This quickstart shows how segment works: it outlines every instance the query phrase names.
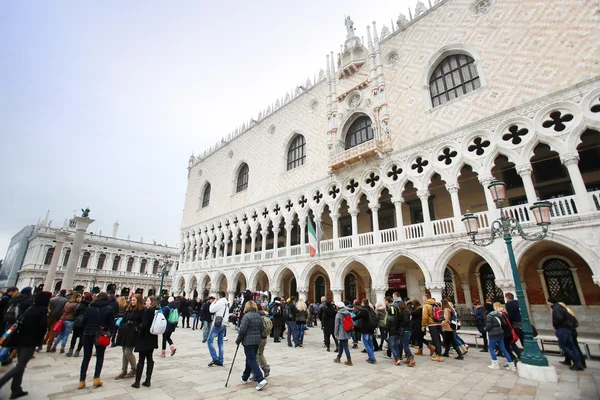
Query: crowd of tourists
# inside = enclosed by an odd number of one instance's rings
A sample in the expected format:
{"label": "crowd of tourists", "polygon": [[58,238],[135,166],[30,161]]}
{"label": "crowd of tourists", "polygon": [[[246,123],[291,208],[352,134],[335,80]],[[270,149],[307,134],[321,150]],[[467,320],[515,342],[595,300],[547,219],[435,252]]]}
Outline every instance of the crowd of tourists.
{"label": "crowd of tourists", "polygon": [[[323,346],[328,353],[334,345],[335,363],[341,363],[345,354],[344,365],[353,366],[352,349],[358,349],[360,341],[368,364],[377,363],[375,352],[380,352],[395,365],[416,366],[416,356],[423,356],[427,348],[432,362],[442,362],[450,356],[451,347],[457,360],[464,360],[469,348],[459,335],[460,320],[451,299],[436,300],[425,295],[422,303],[416,299],[403,299],[396,293],[373,305],[366,299],[335,303],[324,297],[313,303],[293,297],[286,299],[245,291],[230,304],[223,290],[203,300],[167,297],[160,300],[153,296],[143,297],[139,294],[116,296],[112,293],[84,293],[62,290],[55,296],[39,290],[34,294],[31,287],[11,287],[0,297],[0,316],[5,332],[0,340],[2,365],[9,365],[16,359],[16,365],[0,378],[0,387],[11,381],[11,400],[28,394],[21,387],[25,367],[37,352],[59,353],[69,357],[80,357],[83,350],[78,388],[84,389],[90,360],[96,356],[92,387],[102,387],[101,375],[106,347],[121,347],[122,355],[121,371],[114,380],[133,379],[132,388],[150,387],[154,364],[154,350],[159,348],[159,335],[162,339],[160,357],[166,357],[168,344],[170,357],[177,353],[172,338],[181,317],[181,327],[202,330],[202,343],[207,343],[210,358],[209,367],[223,367],[227,327],[232,325],[237,332],[236,344],[243,346],[246,361],[240,382],[256,381],[258,391],[265,387],[271,370],[264,353],[269,336],[275,344],[286,340],[288,347],[303,348],[306,330],[321,325]],[[506,368],[513,371],[522,353],[516,341],[524,342],[523,327],[518,302],[507,292],[505,305],[487,298],[484,304],[474,301],[473,313],[484,339],[483,352],[490,352],[492,369]],[[560,347],[567,357],[562,363],[574,370],[584,370],[585,360],[577,342],[577,317],[566,305],[550,298],[548,304],[552,311],[552,321]],[[500,366],[499,357],[507,362]]]}

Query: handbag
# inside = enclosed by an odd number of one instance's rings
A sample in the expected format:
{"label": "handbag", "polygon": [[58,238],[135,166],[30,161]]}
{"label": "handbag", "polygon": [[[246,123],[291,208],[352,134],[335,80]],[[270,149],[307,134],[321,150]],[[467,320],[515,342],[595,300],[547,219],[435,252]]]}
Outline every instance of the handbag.
{"label": "handbag", "polygon": [[508,325],[511,330],[512,337],[512,341],[511,344],[515,344],[519,339],[519,337],[513,327],[507,316],[503,312],[503,315]]}
{"label": "handbag", "polygon": [[120,327],[121,324],[123,320],[123,317],[118,317],[117,319],[116,317],[115,323],[116,327]]}
{"label": "handbag", "polygon": [[[95,342],[95,346],[106,347],[110,344],[110,340],[111,336],[110,332],[106,330],[101,326],[99,331],[96,335]],[[100,319],[100,315],[99,311],[97,307],[94,307],[96,310],[98,314],[98,318]]]}
{"label": "handbag", "polygon": [[56,333],[61,333],[63,328],[63,320],[61,319],[59,319],[55,324],[53,327],[53,331]]}
{"label": "handbag", "polygon": [[225,315],[227,311],[227,305],[225,305],[223,316],[216,316],[214,321],[213,324],[214,327],[219,328],[222,326],[223,320]]}

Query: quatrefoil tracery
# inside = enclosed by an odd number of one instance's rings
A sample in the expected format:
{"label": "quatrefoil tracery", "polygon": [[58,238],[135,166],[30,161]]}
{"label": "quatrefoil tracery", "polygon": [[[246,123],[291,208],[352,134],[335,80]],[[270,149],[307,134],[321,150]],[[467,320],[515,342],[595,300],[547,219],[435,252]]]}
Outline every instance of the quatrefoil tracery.
{"label": "quatrefoil tracery", "polygon": [[304,207],[307,202],[307,200],[304,195],[302,195],[299,200],[298,203],[302,209],[303,207],[304,209]]}
{"label": "quatrefoil tracery", "polygon": [[332,186],[329,192],[329,196],[334,199],[337,197],[340,191],[340,189],[335,185],[333,186]]}
{"label": "quatrefoil tracery", "polygon": [[315,203],[319,204],[322,198],[323,198],[323,194],[319,191],[317,191],[313,197],[313,199],[315,202]]}
{"label": "quatrefoil tracery", "polygon": [[487,140],[480,138],[482,137],[478,137],[473,140],[473,144],[468,147],[468,151],[471,152],[475,152],[476,155],[479,156],[483,155],[485,152],[485,148],[489,147],[491,143]]}
{"label": "quatrefoil tracery", "polygon": [[561,132],[566,129],[566,122],[570,122],[574,119],[573,115],[567,113],[563,115],[561,111],[555,111],[549,114],[549,119],[543,122],[542,126],[547,129],[553,127],[554,131]]}
{"label": "quatrefoil tracery", "polygon": [[346,191],[347,190],[351,193],[355,193],[355,192],[359,185],[354,179],[351,179],[346,187]]}
{"label": "quatrefoil tracery", "polygon": [[391,178],[395,181],[398,180],[403,171],[402,168],[398,167],[397,165],[393,165],[390,169],[387,174],[387,176]]}
{"label": "quatrefoil tracery", "polygon": [[415,161],[416,162],[411,165],[411,169],[417,171],[417,173],[422,173],[427,165],[429,164],[429,162],[421,157],[417,157]]}
{"label": "quatrefoil tracery", "polygon": [[438,160],[438,161],[442,162],[442,161],[446,164],[444,165],[449,165],[452,163],[452,159],[458,155],[458,153],[448,147],[447,147],[443,149],[442,154],[439,155]]}
{"label": "quatrefoil tracery", "polygon": [[378,175],[373,172],[371,173],[370,173],[366,180],[366,182],[371,188],[375,187],[380,178]]}
{"label": "quatrefoil tracery", "polygon": [[526,136],[529,132],[527,128],[521,128],[520,129],[518,125],[513,125],[508,128],[508,133],[506,133],[501,137],[505,141],[512,141],[512,145],[517,145],[521,143],[522,141],[522,136]]}

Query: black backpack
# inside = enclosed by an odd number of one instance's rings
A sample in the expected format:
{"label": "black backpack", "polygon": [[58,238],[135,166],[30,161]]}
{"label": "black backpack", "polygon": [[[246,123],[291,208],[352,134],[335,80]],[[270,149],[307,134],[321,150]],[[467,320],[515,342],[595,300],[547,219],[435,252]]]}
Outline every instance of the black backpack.
{"label": "black backpack", "polygon": [[372,308],[368,307],[367,306],[368,317],[369,315],[368,322],[368,329],[374,331],[378,326],[378,320],[377,316]]}
{"label": "black backpack", "polygon": [[11,304],[10,304],[6,311],[4,315],[4,320],[5,322],[14,323],[18,318],[20,314],[20,310],[19,303],[13,303]]}

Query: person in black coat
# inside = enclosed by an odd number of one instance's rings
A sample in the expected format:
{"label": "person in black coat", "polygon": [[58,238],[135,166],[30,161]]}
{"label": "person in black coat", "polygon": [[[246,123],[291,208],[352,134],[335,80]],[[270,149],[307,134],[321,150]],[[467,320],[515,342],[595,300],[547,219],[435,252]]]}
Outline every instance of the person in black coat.
{"label": "person in black coat", "polygon": [[[136,359],[133,353],[134,348],[137,341],[139,329],[142,321],[144,307],[142,298],[140,294],[135,294],[131,297],[130,302],[124,317],[119,326],[116,344],[123,347],[122,366],[122,371],[115,379],[117,380],[127,378],[132,378],[136,376]],[[131,371],[127,373],[128,363],[131,367]]]}
{"label": "person in black coat", "polygon": [[277,343],[281,342],[281,337],[282,339],[285,324],[284,309],[280,297],[275,297],[273,302],[270,307],[268,311],[272,318],[273,328],[273,334],[274,342]]}
{"label": "person in black coat", "polygon": [[32,304],[20,317],[21,325],[19,329],[9,340],[10,346],[18,349],[18,358],[17,365],[0,378],[0,388],[12,378],[11,389],[11,394],[10,398],[14,399],[26,396],[28,392],[23,391],[21,384],[26,367],[29,361],[34,355],[36,347],[41,345],[47,329],[47,319],[46,317],[51,294],[48,292],[42,292],[35,295],[35,300]]}
{"label": "person in black coat", "polygon": [[[75,311],[75,318],[74,322],[73,335],[71,339],[70,348],[66,355],[68,357],[74,356],[79,357],[81,349],[83,348],[83,319],[86,311],[90,304],[93,299],[93,295],[88,292],[84,296],[82,301],[77,304]],[[79,343],[76,350],[74,354],[73,354],[77,340],[79,337]]]}
{"label": "person in black coat", "polygon": [[324,341],[326,348],[329,353],[330,349],[330,338],[333,337],[335,344],[335,352],[339,351],[338,350],[338,340],[334,334],[335,324],[335,320],[337,313],[333,305],[330,301],[326,301],[325,306],[321,309],[320,314],[324,336]]}
{"label": "person in black coat", "polygon": [[152,325],[156,311],[158,306],[156,297],[152,296],[146,298],[144,311],[135,350],[139,355],[136,373],[136,379],[132,386],[134,388],[139,388],[145,360],[147,365],[146,380],[141,384],[146,387],[151,387],[151,378],[154,364],[153,357],[153,353],[156,348],[158,348],[158,336],[149,332]]}
{"label": "person in black coat", "polygon": [[167,325],[165,333],[162,336],[162,350],[160,356],[162,358],[166,357],[166,348],[167,342],[170,346],[171,356],[174,356],[176,352],[176,349],[171,338],[172,334],[175,330],[177,326],[177,323],[173,323],[169,321],[171,310],[177,309],[177,304],[171,296],[166,305],[162,307],[163,313],[167,321]]}

